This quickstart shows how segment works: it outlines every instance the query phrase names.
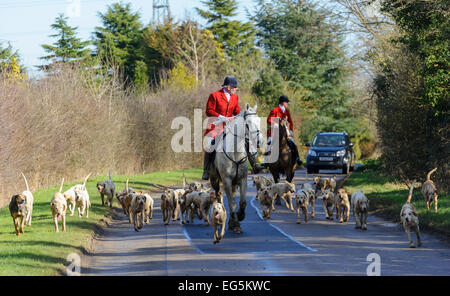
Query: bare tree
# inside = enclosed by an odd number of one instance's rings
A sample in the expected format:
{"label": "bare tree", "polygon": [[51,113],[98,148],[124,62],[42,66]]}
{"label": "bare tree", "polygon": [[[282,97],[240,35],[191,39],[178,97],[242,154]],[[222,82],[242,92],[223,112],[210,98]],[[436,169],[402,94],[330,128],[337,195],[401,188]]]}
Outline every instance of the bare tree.
{"label": "bare tree", "polygon": [[176,33],[171,41],[171,48],[178,54],[174,56],[174,60],[178,59],[182,60],[190,69],[195,76],[195,78],[197,85],[201,81],[203,87],[208,70],[214,63],[213,59],[218,56],[218,47],[211,32],[204,29],[200,29],[198,23],[192,21],[188,19],[179,26]]}

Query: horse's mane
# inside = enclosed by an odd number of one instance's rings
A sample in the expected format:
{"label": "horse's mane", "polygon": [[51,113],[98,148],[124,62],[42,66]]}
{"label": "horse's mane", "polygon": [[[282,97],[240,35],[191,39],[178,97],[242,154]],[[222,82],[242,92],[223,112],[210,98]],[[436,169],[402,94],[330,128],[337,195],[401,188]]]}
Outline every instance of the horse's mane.
{"label": "horse's mane", "polygon": [[279,135],[281,139],[283,136],[288,137],[289,129],[289,123],[286,118],[282,118],[280,121],[280,125],[278,126],[282,127],[280,126],[286,127],[286,129],[283,128],[283,129],[280,128],[280,130]]}

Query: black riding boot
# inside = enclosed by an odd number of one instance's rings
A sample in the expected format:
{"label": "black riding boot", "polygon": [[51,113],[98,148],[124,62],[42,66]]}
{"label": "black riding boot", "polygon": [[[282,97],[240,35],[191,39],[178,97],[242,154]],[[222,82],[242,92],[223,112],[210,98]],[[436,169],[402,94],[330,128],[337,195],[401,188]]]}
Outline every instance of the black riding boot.
{"label": "black riding boot", "polygon": [[214,159],[214,152],[209,153],[205,151],[204,160],[204,165],[202,179],[205,180],[209,180],[209,171],[212,163]]}
{"label": "black riding boot", "polygon": [[293,156],[295,159],[298,166],[301,166],[302,164],[302,162],[299,156],[298,149],[296,145],[292,140],[288,140],[288,144],[289,148],[293,151]]}
{"label": "black riding boot", "polygon": [[257,153],[254,154],[250,153],[249,148],[249,142],[247,138],[246,141],[245,145],[248,159],[252,168],[252,172],[253,174],[257,174],[261,172],[263,168],[257,163],[257,158],[256,160]]}

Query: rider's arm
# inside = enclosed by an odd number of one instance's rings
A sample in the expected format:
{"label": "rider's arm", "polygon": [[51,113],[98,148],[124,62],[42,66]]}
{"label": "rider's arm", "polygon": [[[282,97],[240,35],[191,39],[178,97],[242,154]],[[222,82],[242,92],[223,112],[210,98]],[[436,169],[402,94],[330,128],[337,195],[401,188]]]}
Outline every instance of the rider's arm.
{"label": "rider's arm", "polygon": [[273,127],[277,127],[278,125],[278,123],[273,119],[276,118],[280,118],[277,116],[276,109],[275,107],[274,109],[272,109],[269,115],[267,120],[268,126],[269,127],[273,125],[275,126]]}
{"label": "rider's arm", "polygon": [[220,114],[215,111],[216,109],[216,98],[211,94],[208,99],[206,107],[206,115],[209,117],[219,117]]}
{"label": "rider's arm", "polygon": [[289,122],[289,127],[292,132],[294,129],[293,121],[292,120],[291,116],[289,112],[289,110],[286,110],[288,122]]}

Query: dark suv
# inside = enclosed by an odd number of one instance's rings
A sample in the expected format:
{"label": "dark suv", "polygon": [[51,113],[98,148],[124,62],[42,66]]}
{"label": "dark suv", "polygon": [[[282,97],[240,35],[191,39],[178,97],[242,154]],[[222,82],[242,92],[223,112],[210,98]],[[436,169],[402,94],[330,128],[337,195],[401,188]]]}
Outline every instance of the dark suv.
{"label": "dark suv", "polygon": [[355,161],[355,154],[353,150],[353,143],[351,143],[347,133],[345,132],[342,133],[331,132],[327,133],[317,133],[314,137],[312,144],[308,143],[304,144],[310,148],[306,157],[306,167],[308,173],[318,173],[320,169],[342,169],[342,174],[347,174],[354,169]]}

